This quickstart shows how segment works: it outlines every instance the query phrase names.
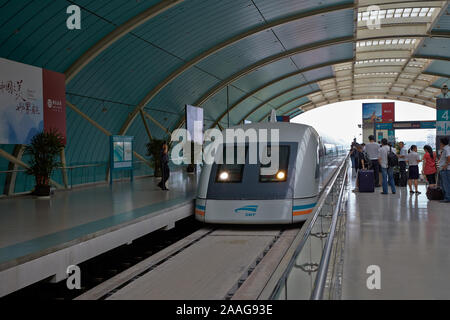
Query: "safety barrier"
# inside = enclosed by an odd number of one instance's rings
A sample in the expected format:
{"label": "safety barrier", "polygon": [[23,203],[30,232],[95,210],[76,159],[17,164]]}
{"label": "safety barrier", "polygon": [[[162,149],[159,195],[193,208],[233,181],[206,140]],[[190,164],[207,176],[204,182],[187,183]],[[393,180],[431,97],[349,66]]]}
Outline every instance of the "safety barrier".
{"label": "safety barrier", "polygon": [[[68,179],[68,188],[72,189],[77,186],[84,186],[92,184],[106,183],[107,175],[109,167],[109,162],[75,165],[59,168],[53,172],[52,177],[53,180],[63,185],[63,171],[66,171]],[[26,174],[26,170],[21,169],[19,170],[14,170],[0,171],[0,195],[12,195],[30,192],[35,187],[35,177]],[[136,177],[152,176],[155,171],[142,161],[135,161],[133,164],[133,175]],[[130,178],[130,172],[126,171],[114,172],[113,178],[115,181],[120,180],[125,180]],[[15,180],[16,184],[10,187],[8,182],[13,180]],[[14,178],[11,176],[13,175],[17,176]]]}
{"label": "safety barrier", "polygon": [[304,300],[339,299],[340,291],[340,279],[342,275],[342,265],[343,237],[345,237],[345,216],[343,212],[346,202],[348,177],[349,157],[347,156],[323,191],[314,211],[292,243],[262,293],[259,299],[284,300]]}

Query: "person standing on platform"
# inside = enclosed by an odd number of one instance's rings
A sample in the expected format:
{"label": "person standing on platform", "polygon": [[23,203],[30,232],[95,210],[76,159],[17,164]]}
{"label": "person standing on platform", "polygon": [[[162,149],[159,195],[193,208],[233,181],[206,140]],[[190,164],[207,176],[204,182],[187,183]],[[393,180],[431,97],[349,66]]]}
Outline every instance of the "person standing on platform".
{"label": "person standing on platform", "polygon": [[372,134],[369,138],[369,143],[365,146],[365,150],[364,150],[367,154],[370,162],[369,165],[369,169],[373,170],[374,171],[374,175],[375,187],[380,187],[379,175],[380,169],[379,159],[379,155],[380,145],[375,142],[375,138]]}
{"label": "person standing on platform", "polygon": [[389,166],[388,155],[392,151],[392,147],[389,146],[387,139],[382,139],[382,146],[379,150],[379,158],[378,160],[381,167],[382,177],[383,191],[381,194],[388,195],[388,183],[391,187],[392,193],[396,195],[396,190],[393,170],[394,168]]}
{"label": "person standing on platform", "polygon": [[[418,191],[419,173],[419,168],[418,164],[421,162],[420,157],[420,156],[417,152],[417,147],[416,145],[412,145],[410,149],[409,153],[407,156],[407,162],[409,166],[409,172],[408,183],[411,195],[412,193],[420,194],[422,193]],[[413,182],[415,187],[415,193],[413,190],[412,186]]]}
{"label": "person standing on platform", "polygon": [[352,177],[354,178],[358,169],[357,164],[357,159],[358,153],[356,143],[356,138],[351,145],[350,158],[351,158],[352,168]]}
{"label": "person standing on platform", "polygon": [[450,152],[449,139],[445,137],[440,139],[441,156],[439,162],[440,176],[440,180],[441,186],[444,192],[444,199],[440,202],[446,203],[450,203]]}
{"label": "person standing on platform", "polygon": [[169,191],[169,190],[166,185],[166,184],[170,177],[169,158],[168,151],[168,145],[165,141],[162,147],[160,159],[162,176],[162,180],[161,181],[158,185],[161,189],[165,191]]}
{"label": "person standing on platform", "polygon": [[399,176],[400,186],[402,187],[406,187],[408,178],[407,180],[406,169],[406,160],[408,153],[407,148],[406,150],[404,142],[400,142],[399,145],[400,150],[399,153],[398,160],[399,158]]}
{"label": "person standing on platform", "polygon": [[436,164],[436,154],[429,145],[425,145],[424,147],[425,153],[423,157],[423,174],[425,175],[428,182],[430,186],[434,187],[436,184],[436,171],[437,173]]}

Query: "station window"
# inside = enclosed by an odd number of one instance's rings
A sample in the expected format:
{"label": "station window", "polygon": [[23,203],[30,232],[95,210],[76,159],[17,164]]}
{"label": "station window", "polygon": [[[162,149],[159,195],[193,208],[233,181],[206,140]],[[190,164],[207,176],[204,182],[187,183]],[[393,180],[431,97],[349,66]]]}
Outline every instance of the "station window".
{"label": "station window", "polygon": [[[231,147],[224,147],[223,152],[223,158],[224,164],[217,165],[218,167],[216,179],[216,183],[241,183],[242,181],[244,169],[245,164],[238,163],[239,151],[241,153],[241,149],[236,146]],[[227,163],[227,153],[231,152],[232,147],[234,150],[234,158],[232,163]],[[239,162],[244,162],[247,157],[248,147],[245,147],[244,160]]]}
{"label": "station window", "polygon": [[[261,164],[260,169],[260,182],[264,183],[268,183],[285,182],[287,181],[289,172],[288,172],[290,152],[290,146],[279,146],[279,167],[277,173],[273,175],[262,175],[262,168],[271,168],[271,163],[264,165]],[[267,148],[267,154],[270,158],[272,150],[269,145]]]}

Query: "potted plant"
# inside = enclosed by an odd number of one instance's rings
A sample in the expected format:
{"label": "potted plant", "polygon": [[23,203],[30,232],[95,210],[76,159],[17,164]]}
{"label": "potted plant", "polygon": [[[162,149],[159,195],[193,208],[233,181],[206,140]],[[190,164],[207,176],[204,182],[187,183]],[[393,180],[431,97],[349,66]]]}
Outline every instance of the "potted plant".
{"label": "potted plant", "polygon": [[164,140],[160,140],[155,139],[151,140],[147,145],[147,156],[151,157],[150,161],[153,168],[155,177],[162,177],[161,166],[160,160],[162,147],[165,142]]}
{"label": "potted plant", "polygon": [[30,165],[26,173],[34,176],[36,181],[36,186],[33,194],[40,197],[46,197],[50,196],[50,180],[53,170],[61,166],[59,159],[60,154],[64,147],[64,137],[57,131],[52,129],[52,130],[47,131],[36,134],[32,139],[30,145],[26,146],[25,150],[25,154],[31,156]]}

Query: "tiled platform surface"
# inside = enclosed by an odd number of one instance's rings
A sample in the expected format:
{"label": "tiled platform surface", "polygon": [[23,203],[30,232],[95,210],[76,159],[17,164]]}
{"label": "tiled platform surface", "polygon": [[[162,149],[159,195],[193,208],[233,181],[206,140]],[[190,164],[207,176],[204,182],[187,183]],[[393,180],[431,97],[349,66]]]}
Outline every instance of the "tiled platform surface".
{"label": "tiled platform surface", "polygon": [[76,264],[131,241],[153,231],[166,227],[171,228],[177,220],[183,219],[193,213],[193,200],[195,196],[197,176],[184,174],[180,171],[173,174],[169,184],[170,192],[163,192],[156,185],[158,179],[150,178],[140,179],[133,182],[120,182],[112,186],[104,185],[55,194],[51,200],[38,200],[30,196],[0,200],[0,296],[4,295],[30,284],[55,275],[55,282],[64,279],[66,275],[66,267]]}
{"label": "tiled platform surface", "polygon": [[[429,202],[425,195],[426,187],[420,186],[421,196],[411,195],[406,188],[398,188],[397,194],[381,195],[381,189],[376,189],[375,194],[352,193],[349,200],[347,222],[347,231],[344,258],[344,272],[342,290],[342,299],[450,299],[450,205],[435,201]],[[379,266],[381,273],[381,290],[368,290],[367,281],[370,276],[367,272],[368,266]]]}

